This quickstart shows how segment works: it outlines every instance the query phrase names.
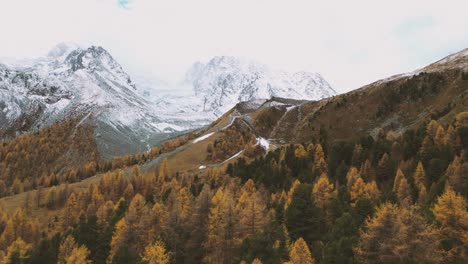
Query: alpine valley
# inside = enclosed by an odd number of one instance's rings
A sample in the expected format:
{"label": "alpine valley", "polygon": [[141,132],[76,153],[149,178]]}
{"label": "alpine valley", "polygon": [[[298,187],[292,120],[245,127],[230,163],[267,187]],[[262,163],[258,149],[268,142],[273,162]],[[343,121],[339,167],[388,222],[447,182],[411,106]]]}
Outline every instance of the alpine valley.
{"label": "alpine valley", "polygon": [[0,137],[7,138],[20,134],[39,130],[59,122],[75,117],[81,118],[77,125],[85,124],[95,126],[95,135],[99,153],[106,158],[145,151],[159,143],[182,132],[202,127],[209,124],[239,102],[257,99],[269,99],[274,96],[304,100],[318,100],[337,94],[319,74],[302,72],[297,73],[275,72],[271,71],[264,65],[231,57],[215,57],[206,64],[197,62],[188,71],[181,85],[186,88],[171,87],[170,93],[165,93],[152,84],[143,83],[139,88],[120,65],[104,48],[93,46],[86,48],[81,48],[74,44],[62,43],[51,50],[46,57],[24,61],[10,61],[0,65]]}
{"label": "alpine valley", "polygon": [[113,263],[117,264],[140,263],[274,264],[355,263],[468,263],[468,49],[462,50],[420,69],[380,80],[350,92],[338,95],[319,74],[302,72],[292,73],[275,71],[262,64],[232,57],[216,57],[205,63],[195,63],[187,72],[179,87],[158,87],[165,85],[138,77],[133,80],[104,48],[94,46],[85,48],[61,43],[44,58],[0,64],[0,263]]}

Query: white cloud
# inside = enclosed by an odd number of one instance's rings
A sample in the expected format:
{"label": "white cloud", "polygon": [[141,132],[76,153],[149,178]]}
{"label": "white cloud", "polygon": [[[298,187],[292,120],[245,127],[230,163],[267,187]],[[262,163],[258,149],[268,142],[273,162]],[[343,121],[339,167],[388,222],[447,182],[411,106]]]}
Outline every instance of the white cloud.
{"label": "white cloud", "polygon": [[[86,45],[94,44],[101,45],[110,51],[125,67],[150,73],[171,81],[177,80],[195,60],[206,60],[216,55],[232,55],[252,58],[280,69],[318,71],[338,90],[346,91],[384,77],[420,67],[454,51],[468,47],[468,18],[465,11],[468,6],[467,0],[427,1],[359,1],[253,0],[169,0],[135,0],[131,1],[113,0],[16,0],[3,2],[0,9],[1,40],[0,45],[0,56],[15,56],[28,57],[44,54],[58,42],[71,41]],[[430,23],[421,23],[421,19],[430,21]]]}

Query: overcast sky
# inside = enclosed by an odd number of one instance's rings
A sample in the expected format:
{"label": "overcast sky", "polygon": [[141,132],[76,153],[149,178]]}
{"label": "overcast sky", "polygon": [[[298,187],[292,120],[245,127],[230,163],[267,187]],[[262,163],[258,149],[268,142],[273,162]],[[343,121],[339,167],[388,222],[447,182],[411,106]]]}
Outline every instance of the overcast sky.
{"label": "overcast sky", "polygon": [[294,71],[302,70],[320,72],[333,87],[342,92],[357,88],[368,83],[391,75],[416,69],[452,53],[468,47],[468,0],[359,1],[263,0],[37,0],[0,0],[0,57],[33,57],[46,54],[51,47],[60,42],[74,42],[81,45],[99,45],[105,47],[130,72],[140,71],[171,82],[179,80],[194,61],[206,61],[215,55],[230,55],[250,58],[264,63],[275,69]]}

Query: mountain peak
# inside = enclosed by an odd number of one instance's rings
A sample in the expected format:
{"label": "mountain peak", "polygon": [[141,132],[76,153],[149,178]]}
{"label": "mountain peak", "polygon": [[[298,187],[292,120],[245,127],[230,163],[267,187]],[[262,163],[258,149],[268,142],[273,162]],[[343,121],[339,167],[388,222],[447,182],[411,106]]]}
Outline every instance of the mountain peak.
{"label": "mountain peak", "polygon": [[78,49],[80,49],[80,46],[74,43],[68,42],[63,42],[58,44],[54,47],[48,52],[47,57],[57,59],[68,56],[70,53]]}
{"label": "mountain peak", "polygon": [[74,72],[81,69],[86,69],[92,71],[99,69],[107,69],[116,70],[119,72],[123,72],[121,67],[112,57],[109,52],[100,46],[91,46],[86,49],[79,48],[74,50],[67,55],[65,59],[65,62],[71,69]]}
{"label": "mountain peak", "polygon": [[303,100],[318,100],[335,95],[336,93],[324,79],[319,74],[310,72],[303,72],[293,73],[278,71],[272,71],[264,64],[247,59],[229,56],[216,56],[207,63],[195,63],[187,73],[185,82],[191,84],[196,95],[202,98],[204,111],[213,111],[216,115],[220,115],[232,107],[239,102],[255,99],[269,99],[272,97],[279,97]]}

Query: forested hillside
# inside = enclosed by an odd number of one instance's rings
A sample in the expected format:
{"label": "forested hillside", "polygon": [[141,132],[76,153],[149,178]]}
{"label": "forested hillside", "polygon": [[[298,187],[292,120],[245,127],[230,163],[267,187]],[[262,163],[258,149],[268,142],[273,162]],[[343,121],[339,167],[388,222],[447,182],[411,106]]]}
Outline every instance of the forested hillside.
{"label": "forested hillside", "polygon": [[[51,187],[40,201],[33,197],[13,214],[0,213],[0,257],[7,263],[84,263],[88,261],[101,263],[294,263],[465,263],[466,257],[468,218],[466,203],[468,192],[468,112],[462,112],[448,125],[444,126],[433,120],[418,129],[400,133],[381,131],[376,139],[364,137],[358,140],[334,143],[318,142],[285,146],[253,159],[240,159],[222,169],[213,168],[199,173],[187,173],[172,171],[165,160],[154,172],[142,174],[137,164],[127,176],[119,170],[108,173],[96,183],[81,191]],[[28,214],[36,207],[52,212],[48,222],[38,222]]]}
{"label": "forested hillside", "polygon": [[143,153],[103,160],[97,151],[95,127],[81,116],[36,132],[18,136],[0,143],[0,263],[249,263],[292,263],[468,263],[468,80],[464,52],[461,57],[455,55],[413,73],[382,80],[349,93],[314,102],[276,98],[241,103],[209,126],[167,141]]}

